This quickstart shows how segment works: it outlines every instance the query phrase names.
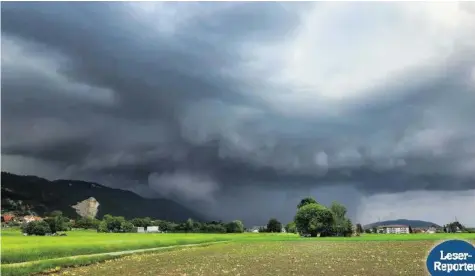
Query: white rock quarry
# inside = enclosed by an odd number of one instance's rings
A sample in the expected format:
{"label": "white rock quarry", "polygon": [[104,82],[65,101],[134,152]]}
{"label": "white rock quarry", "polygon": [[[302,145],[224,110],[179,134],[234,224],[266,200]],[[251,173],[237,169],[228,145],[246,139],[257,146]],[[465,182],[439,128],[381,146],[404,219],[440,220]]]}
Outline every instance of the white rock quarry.
{"label": "white rock quarry", "polygon": [[75,205],[71,206],[76,210],[76,213],[82,217],[86,217],[95,218],[97,214],[99,205],[100,205],[98,201],[95,198],[91,197],[83,201],[79,202]]}

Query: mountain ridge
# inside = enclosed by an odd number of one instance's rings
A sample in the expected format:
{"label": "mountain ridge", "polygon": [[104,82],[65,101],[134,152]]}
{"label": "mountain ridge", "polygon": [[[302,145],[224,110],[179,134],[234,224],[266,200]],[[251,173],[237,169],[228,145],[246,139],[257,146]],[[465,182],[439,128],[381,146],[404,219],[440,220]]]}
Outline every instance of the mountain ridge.
{"label": "mountain ridge", "polygon": [[66,215],[73,218],[78,216],[75,211],[71,206],[90,197],[94,197],[100,203],[98,214],[99,219],[106,214],[110,214],[116,216],[123,216],[128,219],[139,217],[150,217],[156,219],[160,219],[179,222],[184,221],[189,218],[201,221],[206,220],[205,216],[182,205],[174,201],[162,198],[154,199],[144,198],[137,194],[130,191],[107,187],[97,183],[78,180],[67,180],[61,179],[51,181],[40,177],[29,175],[23,176],[1,171],[2,210],[8,210],[13,208],[29,210],[41,215],[56,210],[60,210]]}
{"label": "mountain ridge", "polygon": [[412,227],[413,228],[425,228],[433,226],[437,227],[441,227],[441,226],[435,223],[428,221],[418,220],[400,219],[397,219],[393,220],[389,220],[371,223],[363,226],[366,229],[374,227],[382,226],[387,225],[407,225]]}

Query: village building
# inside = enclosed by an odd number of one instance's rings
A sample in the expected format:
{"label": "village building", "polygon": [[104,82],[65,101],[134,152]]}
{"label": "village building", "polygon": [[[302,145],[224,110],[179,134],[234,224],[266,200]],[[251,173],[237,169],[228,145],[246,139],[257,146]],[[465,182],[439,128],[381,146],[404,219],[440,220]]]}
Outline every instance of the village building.
{"label": "village building", "polygon": [[39,221],[44,220],[41,217],[29,215],[30,216],[24,216],[22,219],[23,222],[28,223],[35,221]]}
{"label": "village building", "polygon": [[10,214],[6,213],[8,214],[3,214],[1,217],[1,222],[3,223],[7,223],[15,220],[15,215],[11,214]]}
{"label": "village building", "polygon": [[266,226],[254,226],[252,227],[247,229],[246,231],[249,232],[254,233],[258,233],[264,229],[266,229]]}
{"label": "village building", "polygon": [[395,234],[408,234],[410,233],[409,226],[407,225],[384,225],[386,226],[382,226],[378,227],[378,233]]}
{"label": "village building", "polygon": [[413,228],[413,233],[427,233],[426,229],[422,228]]}
{"label": "village building", "polygon": [[426,231],[425,233],[432,234],[436,233],[437,230],[436,227],[429,227]]}

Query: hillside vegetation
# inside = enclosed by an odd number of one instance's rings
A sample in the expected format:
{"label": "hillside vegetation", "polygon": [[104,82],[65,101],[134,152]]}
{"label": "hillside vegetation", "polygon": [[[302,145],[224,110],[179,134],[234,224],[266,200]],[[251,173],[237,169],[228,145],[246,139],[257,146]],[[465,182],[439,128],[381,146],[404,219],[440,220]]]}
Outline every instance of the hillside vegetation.
{"label": "hillside vegetation", "polygon": [[32,212],[41,216],[47,213],[57,210],[61,210],[65,216],[73,218],[77,217],[76,211],[71,207],[81,201],[93,197],[100,203],[99,208],[98,217],[108,214],[119,216],[123,216],[128,219],[139,217],[149,217],[172,221],[184,221],[189,218],[200,220],[204,219],[202,215],[183,206],[171,200],[165,199],[149,199],[143,198],[133,192],[117,189],[110,188],[96,183],[72,180],[61,180],[49,181],[45,179],[34,176],[21,176],[5,172],[1,173],[1,197],[2,211],[5,212],[11,211],[26,214]]}

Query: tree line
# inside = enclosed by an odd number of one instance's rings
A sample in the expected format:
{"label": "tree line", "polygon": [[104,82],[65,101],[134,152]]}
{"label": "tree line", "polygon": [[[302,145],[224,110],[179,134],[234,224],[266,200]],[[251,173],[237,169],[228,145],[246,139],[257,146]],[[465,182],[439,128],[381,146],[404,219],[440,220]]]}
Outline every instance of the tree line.
{"label": "tree line", "polygon": [[[221,221],[201,222],[192,220],[191,218],[182,223],[178,223],[162,220],[153,220],[149,217],[141,218],[135,218],[127,222],[123,217],[116,217],[109,215],[105,215],[102,221],[97,225],[98,232],[130,232],[127,230],[135,231],[135,227],[141,227],[158,226],[161,232],[186,233],[240,233],[244,232],[244,224],[239,220],[235,220],[226,223]],[[91,229],[95,228],[94,224],[97,224],[97,220],[84,218],[79,220],[78,228],[89,228]],[[125,224],[128,227],[124,227]]]}
{"label": "tree line", "polygon": [[[122,216],[103,215],[102,220],[94,218],[85,217],[72,221],[66,217],[59,211],[55,211],[42,221],[37,221],[27,224],[22,227],[23,232],[29,235],[45,235],[49,233],[53,234],[62,231],[67,231],[74,228],[83,229],[94,229],[99,232],[108,233],[119,233],[136,232],[136,227],[141,227],[158,226],[161,232],[186,233],[241,233],[245,231],[244,224],[239,220],[234,220],[230,222],[215,221],[205,222],[201,222],[190,219],[179,223],[162,220],[154,220],[148,217],[127,220]],[[298,233],[303,236],[319,237],[332,236],[350,236],[353,232],[353,226],[351,221],[347,216],[347,210],[345,206],[337,202],[333,202],[328,208],[309,196],[301,200],[297,207],[296,213],[293,221],[284,226],[275,218],[271,218],[265,227],[260,227],[259,232],[272,232],[276,233],[280,232],[284,229],[289,233]],[[356,230],[363,227],[358,224]],[[364,230],[360,229],[360,233]]]}
{"label": "tree line", "polygon": [[103,233],[125,233],[136,232],[136,227],[141,227],[158,226],[161,232],[186,233],[241,233],[245,230],[242,222],[238,220],[231,221],[226,223],[221,221],[201,222],[190,219],[182,223],[178,223],[162,220],[153,220],[149,217],[127,220],[122,216],[114,216],[107,214],[103,216],[102,220],[88,217],[83,217],[73,221],[66,217],[59,211],[54,211],[47,217],[40,221],[33,221],[27,224],[23,224],[21,228],[23,232],[29,235],[45,235],[77,229],[89,229],[96,230]]}

